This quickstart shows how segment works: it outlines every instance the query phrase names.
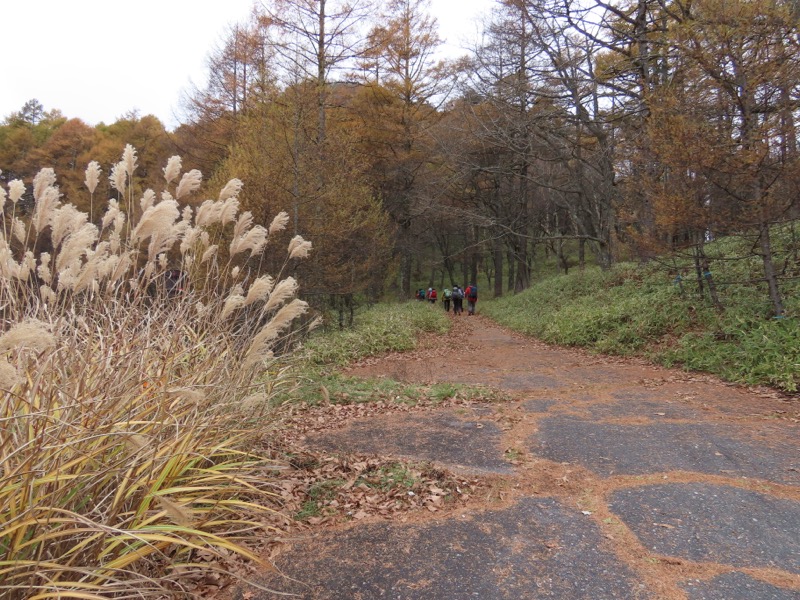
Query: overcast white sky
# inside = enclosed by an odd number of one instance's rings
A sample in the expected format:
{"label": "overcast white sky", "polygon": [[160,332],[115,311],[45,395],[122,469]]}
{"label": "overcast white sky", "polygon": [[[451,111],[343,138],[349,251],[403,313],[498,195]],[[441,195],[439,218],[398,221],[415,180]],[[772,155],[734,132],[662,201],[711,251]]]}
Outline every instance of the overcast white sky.
{"label": "overcast white sky", "polygon": [[[115,2],[107,0],[4,0],[1,14],[3,26],[0,30],[0,120],[21,108],[26,101],[36,97],[48,111],[57,107],[67,118],[80,118],[92,126],[100,122],[111,123],[135,108],[141,115],[154,114],[170,128],[176,125],[181,90],[186,89],[191,81],[200,84],[204,81],[205,60],[209,52],[221,39],[228,25],[246,20],[254,0],[134,0],[130,2]],[[432,0],[431,12],[439,21],[441,34],[452,51],[476,35],[476,17],[489,10],[495,0]]]}

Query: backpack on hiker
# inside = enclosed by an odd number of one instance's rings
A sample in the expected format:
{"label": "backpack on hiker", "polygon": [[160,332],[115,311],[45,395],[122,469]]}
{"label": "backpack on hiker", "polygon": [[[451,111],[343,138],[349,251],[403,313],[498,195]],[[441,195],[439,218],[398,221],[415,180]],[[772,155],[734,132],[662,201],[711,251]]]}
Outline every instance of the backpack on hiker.
{"label": "backpack on hiker", "polygon": [[464,295],[463,292],[460,287],[455,287],[452,292],[453,298],[458,299],[463,299]]}
{"label": "backpack on hiker", "polygon": [[469,301],[473,302],[477,301],[478,291],[476,285],[471,285],[466,288],[466,296]]}
{"label": "backpack on hiker", "polygon": [[452,293],[450,289],[446,287],[443,293],[445,299],[449,300],[452,296]]}

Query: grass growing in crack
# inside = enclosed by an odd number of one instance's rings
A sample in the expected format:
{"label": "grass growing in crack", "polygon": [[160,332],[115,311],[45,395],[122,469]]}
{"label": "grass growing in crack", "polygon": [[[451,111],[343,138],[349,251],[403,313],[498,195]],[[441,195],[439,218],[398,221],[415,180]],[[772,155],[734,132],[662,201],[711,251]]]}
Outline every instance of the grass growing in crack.
{"label": "grass growing in crack", "polygon": [[317,482],[310,487],[307,494],[308,498],[303,504],[300,511],[295,514],[294,519],[300,521],[305,521],[311,518],[323,516],[325,511],[324,505],[336,498],[340,488],[346,483],[344,479],[334,479]]}

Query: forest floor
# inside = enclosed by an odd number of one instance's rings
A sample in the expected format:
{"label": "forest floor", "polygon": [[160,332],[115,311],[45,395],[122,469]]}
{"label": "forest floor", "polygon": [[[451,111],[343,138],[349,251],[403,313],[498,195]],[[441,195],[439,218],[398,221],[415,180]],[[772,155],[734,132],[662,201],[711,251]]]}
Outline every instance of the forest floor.
{"label": "forest floor", "polygon": [[[425,341],[417,351],[369,359],[348,369],[350,375],[425,384],[444,382],[488,386],[500,394],[484,402],[454,400],[437,406],[327,405],[295,415],[285,426],[290,445],[307,449],[309,456],[328,456],[343,473],[337,484],[354,494],[330,502],[343,518],[315,516],[308,528],[285,535],[271,553],[275,572],[256,574],[259,582],[274,592],[239,586],[231,596],[243,599],[277,598],[279,593],[310,599],[511,599],[798,600],[800,588],[800,402],[766,389],[750,389],[723,383],[715,378],[656,367],[640,360],[604,357],[546,345],[506,330],[479,316],[461,315],[447,336]],[[394,486],[388,499],[364,474],[395,475],[392,461],[413,461],[424,466],[406,473],[424,487]]]}

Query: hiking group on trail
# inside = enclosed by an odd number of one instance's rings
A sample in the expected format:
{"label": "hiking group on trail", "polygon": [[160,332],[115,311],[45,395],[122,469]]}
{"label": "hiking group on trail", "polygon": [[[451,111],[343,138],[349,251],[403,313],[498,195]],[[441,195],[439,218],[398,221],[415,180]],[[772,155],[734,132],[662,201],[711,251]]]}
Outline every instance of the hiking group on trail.
{"label": "hiking group on trail", "polygon": [[[452,300],[453,313],[457,316],[463,313],[463,301],[466,297],[467,303],[467,311],[470,316],[475,314],[478,292],[476,284],[470,284],[464,290],[460,286],[453,284],[452,289],[446,288],[442,291],[443,306],[445,311],[449,312]],[[435,305],[438,295],[435,288],[429,287],[427,292],[422,288],[418,289],[416,293],[416,299],[419,301],[427,301]]]}

